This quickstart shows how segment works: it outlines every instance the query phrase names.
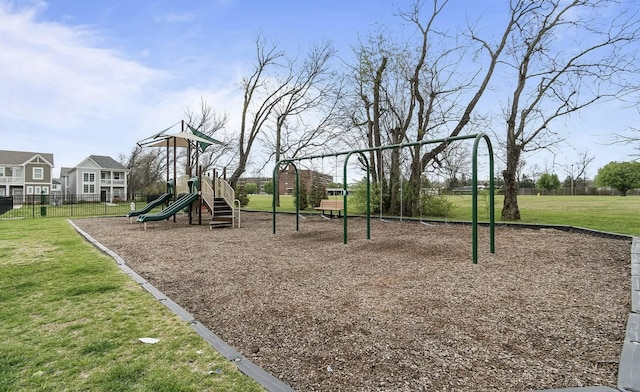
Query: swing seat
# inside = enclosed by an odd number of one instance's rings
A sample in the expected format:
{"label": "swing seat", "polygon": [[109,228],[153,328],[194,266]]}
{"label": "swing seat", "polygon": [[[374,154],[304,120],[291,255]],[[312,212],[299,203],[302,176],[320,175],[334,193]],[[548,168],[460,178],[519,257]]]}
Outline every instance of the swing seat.
{"label": "swing seat", "polygon": [[339,199],[334,200],[328,199],[322,199],[319,206],[313,208],[316,210],[321,210],[324,216],[325,211],[330,211],[330,216],[333,217],[333,211],[338,211],[338,218],[342,217],[340,212],[344,210],[344,205],[343,200]]}

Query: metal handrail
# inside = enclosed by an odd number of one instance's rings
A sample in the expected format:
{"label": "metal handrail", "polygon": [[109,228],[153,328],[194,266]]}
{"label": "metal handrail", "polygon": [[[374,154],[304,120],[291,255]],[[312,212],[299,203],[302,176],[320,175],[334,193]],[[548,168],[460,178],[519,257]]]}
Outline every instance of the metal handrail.
{"label": "metal handrail", "polygon": [[202,186],[201,185],[202,191],[202,196],[205,202],[209,207],[211,210],[213,216],[214,200],[214,196],[215,198],[214,191],[210,178],[206,177],[203,177]]}
{"label": "metal handrail", "polygon": [[229,205],[233,208],[235,197],[235,191],[224,179],[220,178],[216,178],[215,181],[216,181],[215,186],[216,196],[224,199],[227,203]]}
{"label": "metal handrail", "polygon": [[[240,228],[240,221],[241,221],[240,217],[240,213],[241,209],[240,208],[241,206],[239,198],[234,200],[234,204],[232,207],[232,211],[235,211],[235,204],[236,202],[238,206],[237,209],[238,220],[237,223],[237,228]],[[232,227],[235,227],[235,214],[234,212],[233,217]]]}

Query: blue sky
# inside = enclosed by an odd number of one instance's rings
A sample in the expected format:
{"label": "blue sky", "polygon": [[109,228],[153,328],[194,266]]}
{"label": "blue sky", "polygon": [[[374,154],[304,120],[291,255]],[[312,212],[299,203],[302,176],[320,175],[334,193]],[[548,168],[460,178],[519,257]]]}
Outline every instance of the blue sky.
{"label": "blue sky", "polygon": [[[227,112],[231,120],[228,127],[231,133],[238,126],[241,97],[240,80],[250,70],[257,34],[277,43],[289,54],[304,53],[309,46],[322,40],[332,40],[341,58],[349,59],[352,46],[380,25],[398,29],[401,21],[395,17],[398,7],[406,7],[409,1],[356,0],[290,1],[193,0],[189,1],[56,0],[48,1],[0,0],[0,149],[36,151],[55,153],[56,174],[62,166],[73,166],[90,154],[117,156],[129,153],[138,141],[182,119],[185,108],[197,109],[202,96],[220,113]],[[597,158],[588,175],[593,176],[597,168],[612,160],[627,160],[632,151],[632,146],[606,146],[610,132],[622,132],[638,123],[638,112],[613,106],[604,109],[607,114],[588,112],[567,122],[577,151],[586,149]],[[481,27],[486,30],[499,23],[499,10],[507,1],[489,0],[475,2],[452,0],[447,14],[452,26],[464,23],[464,15],[482,16]],[[560,155],[541,153],[526,159],[543,167],[554,163],[566,166],[577,160],[577,152],[564,146]],[[564,169],[556,169],[557,173],[564,179]]]}

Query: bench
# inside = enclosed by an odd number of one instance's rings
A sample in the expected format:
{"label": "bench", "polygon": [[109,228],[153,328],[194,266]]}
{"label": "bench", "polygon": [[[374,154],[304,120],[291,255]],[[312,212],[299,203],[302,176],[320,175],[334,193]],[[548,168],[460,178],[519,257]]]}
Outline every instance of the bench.
{"label": "bench", "polygon": [[316,210],[321,210],[323,215],[326,210],[330,211],[330,216],[333,217],[333,211],[337,211],[339,219],[341,216],[341,211],[344,210],[344,204],[342,199],[322,199],[319,206],[313,208]]}

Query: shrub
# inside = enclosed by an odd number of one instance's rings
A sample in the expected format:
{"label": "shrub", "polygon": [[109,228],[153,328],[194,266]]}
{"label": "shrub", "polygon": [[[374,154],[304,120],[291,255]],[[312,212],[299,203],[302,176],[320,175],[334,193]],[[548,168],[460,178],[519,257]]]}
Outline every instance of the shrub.
{"label": "shrub", "polygon": [[263,191],[268,194],[273,194],[273,183],[272,181],[268,181],[263,184]]}
{"label": "shrub", "polygon": [[249,199],[246,189],[243,185],[238,185],[236,189],[235,190],[235,196],[240,202],[241,207],[244,207],[248,205],[250,200]]}
{"label": "shrub", "polygon": [[245,184],[245,189],[248,194],[256,194],[257,192],[257,184],[255,183],[249,183]]}
{"label": "shrub", "polygon": [[436,195],[424,194],[421,201],[422,205],[422,213],[424,216],[437,217],[447,217],[450,211],[458,207],[450,201],[446,195]]}
{"label": "shrub", "polygon": [[[353,186],[353,195],[350,201],[357,210],[364,212],[366,208],[366,180],[362,180]],[[371,213],[379,213],[380,201],[380,188],[378,184],[374,185],[371,185],[370,191],[370,195]]]}
{"label": "shrub", "polygon": [[323,199],[327,198],[327,192],[325,187],[318,177],[314,177],[312,181],[311,191],[308,197],[308,203],[313,207],[318,207]]}
{"label": "shrub", "polygon": [[295,207],[297,202],[300,210],[305,210],[308,206],[309,204],[306,184],[302,179],[299,184],[299,201],[294,192],[294,196],[293,201]]}

